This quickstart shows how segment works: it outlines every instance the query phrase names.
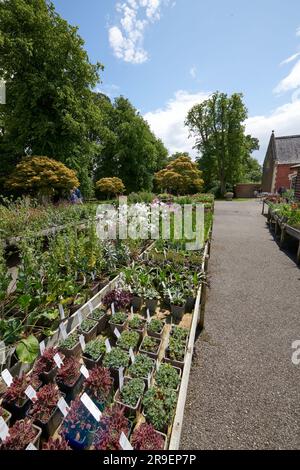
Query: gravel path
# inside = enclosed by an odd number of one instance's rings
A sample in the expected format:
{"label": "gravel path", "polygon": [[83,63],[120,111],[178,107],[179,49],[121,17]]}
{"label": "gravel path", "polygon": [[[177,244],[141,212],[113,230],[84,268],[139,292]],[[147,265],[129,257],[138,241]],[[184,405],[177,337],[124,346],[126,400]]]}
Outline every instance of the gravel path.
{"label": "gravel path", "polygon": [[211,258],[209,263],[210,287],[206,309],[206,330],[197,340],[190,380],[181,440],[181,449],[300,449],[300,367],[292,364],[292,342],[300,339],[300,271],[294,262],[278,248],[266,226],[265,219],[261,214],[261,205],[258,201],[240,202],[224,202],[216,202],[216,209]]}

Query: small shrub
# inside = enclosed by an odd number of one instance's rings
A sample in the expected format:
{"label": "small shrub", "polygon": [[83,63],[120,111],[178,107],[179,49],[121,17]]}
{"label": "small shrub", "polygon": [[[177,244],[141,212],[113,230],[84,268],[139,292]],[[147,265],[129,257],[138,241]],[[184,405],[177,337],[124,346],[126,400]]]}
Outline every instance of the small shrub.
{"label": "small shrub", "polygon": [[117,347],[116,348],[112,348],[111,352],[107,353],[106,354],[104,358],[103,364],[106,368],[107,367],[115,369],[119,369],[120,367],[124,367],[124,368],[128,367],[130,361],[130,357],[128,353],[121,349]]}
{"label": "small shrub", "polygon": [[165,442],[163,436],[157,433],[152,425],[147,423],[143,423],[135,430],[131,438],[131,443],[135,451],[136,450],[163,450]]}

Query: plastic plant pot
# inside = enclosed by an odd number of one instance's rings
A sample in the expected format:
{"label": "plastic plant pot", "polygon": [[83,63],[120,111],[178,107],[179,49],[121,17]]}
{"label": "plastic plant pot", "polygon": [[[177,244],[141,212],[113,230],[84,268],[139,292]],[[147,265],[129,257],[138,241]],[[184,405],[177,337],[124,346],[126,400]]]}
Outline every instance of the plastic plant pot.
{"label": "plastic plant pot", "polygon": [[43,422],[38,419],[37,418],[34,422],[42,431],[42,436],[47,439],[49,439],[49,437],[53,436],[55,432],[62,422],[64,417],[58,407],[55,407],[48,421],[47,422]]}
{"label": "plastic plant pot", "polygon": [[44,384],[46,384],[53,383],[57,374],[58,368],[59,367],[55,366],[48,372],[41,372],[39,375],[40,378]]}
{"label": "plastic plant pot", "polygon": [[67,433],[65,434],[65,438],[72,449],[76,451],[87,450],[91,445],[93,441],[94,436],[94,432],[86,431],[84,436],[81,440],[77,440],[73,438]]}
{"label": "plastic plant pot", "polygon": [[104,353],[101,353],[98,359],[94,360],[90,357],[86,355],[83,355],[83,360],[85,364],[88,369],[91,369],[95,367],[100,365],[102,362],[103,356],[104,358]]}
{"label": "plastic plant pot", "polygon": [[80,333],[84,335],[85,339],[85,342],[88,342],[95,338],[97,336],[98,324],[95,320],[94,324],[95,323],[93,327],[87,332],[85,332],[80,329],[79,330]]}
{"label": "plastic plant pot", "polygon": [[163,331],[165,324],[165,322],[163,322],[163,325],[160,332],[154,332],[149,329],[149,325],[147,328],[147,335],[158,339],[161,339]]}
{"label": "plastic plant pot", "polygon": [[133,295],[131,302],[132,308],[133,306],[134,311],[138,311],[141,310],[143,303],[143,298],[138,296]]}
{"label": "plastic plant pot", "polygon": [[179,306],[172,304],[171,305],[171,314],[174,320],[179,321],[181,320],[185,312],[185,305],[183,306]]}
{"label": "plastic plant pot", "polygon": [[81,346],[79,340],[74,346],[72,349],[68,349],[63,347],[59,347],[59,349],[66,358],[73,356],[80,356],[81,352]]}
{"label": "plastic plant pot", "polygon": [[156,299],[145,299],[145,306],[146,310],[149,309],[150,314],[154,315],[158,304],[158,300]]}
{"label": "plastic plant pot", "polygon": [[90,288],[90,295],[93,297],[99,292],[101,284],[99,281],[94,281],[91,287]]}
{"label": "plastic plant pot", "polygon": [[[141,407],[141,402],[145,389],[145,384],[142,392],[134,407],[129,406],[122,402],[120,389],[117,390],[114,397],[114,401],[118,404],[125,408],[125,409],[129,417],[136,415],[139,411]],[[132,379],[128,377],[124,377],[124,385],[131,381]]]}
{"label": "plastic plant pot", "polygon": [[193,297],[188,297],[186,301],[185,308],[185,313],[192,313],[193,310],[195,306],[195,301],[197,300]]}
{"label": "plastic plant pot", "polygon": [[[156,430],[155,429],[155,433],[159,435],[163,438],[164,442],[164,446],[162,450],[167,450],[168,448],[168,444],[167,435],[163,433]],[[131,438],[130,440],[131,444],[132,444]]]}
{"label": "plastic plant pot", "polygon": [[2,407],[6,410],[10,412],[12,421],[14,422],[21,419],[25,418],[26,415],[29,408],[31,404],[30,400],[27,398],[25,398],[20,405],[15,402],[12,403],[7,401],[3,400],[2,405]]}
{"label": "plastic plant pot", "polygon": [[149,351],[147,351],[143,349],[143,344],[146,337],[147,339],[147,336],[145,336],[143,341],[139,349],[139,351],[141,354],[145,354],[152,358],[156,360],[158,358],[159,352],[161,345],[161,341],[155,338],[151,338],[156,342],[157,346],[157,348],[155,352]]}
{"label": "plastic plant pot", "polygon": [[[176,371],[178,375],[180,380],[179,379],[178,387],[177,385],[176,389],[172,388],[173,391],[174,389],[177,393],[178,392],[181,384],[182,369],[179,367],[177,367],[172,364],[170,364]],[[154,378],[155,383],[154,386],[157,386],[155,387],[159,388],[159,386]],[[167,363],[166,361],[163,362]]]}
{"label": "plastic plant pot", "polygon": [[[167,348],[166,352],[166,356],[164,358],[164,362],[166,362],[172,365],[177,368],[180,368],[182,370],[184,366],[184,359],[182,361],[170,359],[169,354],[169,348]],[[185,351],[184,358],[185,356],[186,352],[186,348],[185,347]]]}
{"label": "plastic plant pot", "polygon": [[58,385],[60,390],[65,394],[65,398],[68,403],[69,403],[77,397],[83,388],[84,376],[80,373],[78,377],[75,382],[71,385],[68,385],[63,383],[59,383]]}
{"label": "plastic plant pot", "polygon": [[5,409],[1,406],[2,410],[3,416],[2,416],[4,420],[8,427],[10,426],[10,422],[12,417],[12,415],[9,411]]}
{"label": "plastic plant pot", "polygon": [[96,322],[97,322],[98,327],[97,328],[97,332],[98,336],[103,330],[105,330],[107,324],[108,318],[108,314],[107,316],[106,312],[103,312],[103,316],[98,319],[94,318],[92,313],[88,315],[87,319],[92,319]]}
{"label": "plastic plant pot", "polygon": [[121,334],[126,328],[126,324],[127,322],[126,320],[123,324],[119,325],[121,324],[116,324],[110,321],[109,324],[110,328],[113,334],[116,328]]}

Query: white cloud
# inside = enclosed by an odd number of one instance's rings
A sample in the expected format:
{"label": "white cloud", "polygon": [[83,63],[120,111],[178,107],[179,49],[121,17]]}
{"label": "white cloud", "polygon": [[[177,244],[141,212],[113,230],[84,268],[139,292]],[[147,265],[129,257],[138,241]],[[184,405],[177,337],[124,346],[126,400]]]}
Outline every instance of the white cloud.
{"label": "white cloud", "polygon": [[191,77],[194,79],[196,79],[197,75],[197,69],[194,65],[192,68],[191,66],[190,73]]}
{"label": "white cloud", "polygon": [[278,94],[297,89],[300,85],[300,59],[294,66],[290,73],[275,87],[274,92]]}
{"label": "white cloud", "polygon": [[[163,108],[145,114],[144,118],[148,121],[153,132],[160,137],[170,152],[171,153],[178,151],[188,151],[194,156],[198,153],[193,148],[195,141],[194,137],[189,138],[189,130],[183,125],[188,112],[194,105],[203,101],[209,97],[209,93],[200,91],[196,93],[181,90],[176,92],[173,98],[168,101]],[[253,116],[247,119],[246,124],[246,132],[259,139],[260,143],[260,151],[255,153],[255,156],[262,162],[264,158],[269,140],[272,130],[275,130],[276,136],[285,135],[300,134],[300,96],[294,93],[293,100],[265,115]]]}
{"label": "white cloud", "polygon": [[300,38],[300,28],[299,26],[296,32],[296,36],[299,36]]}
{"label": "white cloud", "polygon": [[161,9],[163,5],[169,4],[169,0],[127,0],[116,3],[116,10],[120,15],[119,24],[109,27],[109,42],[116,57],[126,62],[139,64],[148,60],[148,54],[144,47],[144,36],[147,26],[159,20],[161,16]]}
{"label": "white cloud", "polygon": [[300,52],[299,52],[295,54],[294,54],[283,61],[282,61],[280,65],[285,65],[290,63],[297,59],[300,55]]}

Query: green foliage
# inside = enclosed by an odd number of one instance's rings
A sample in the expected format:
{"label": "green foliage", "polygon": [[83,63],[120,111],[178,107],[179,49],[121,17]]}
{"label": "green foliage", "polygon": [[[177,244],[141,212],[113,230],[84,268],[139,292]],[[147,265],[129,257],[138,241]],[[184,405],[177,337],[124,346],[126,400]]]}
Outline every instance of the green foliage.
{"label": "green foliage", "polygon": [[160,389],[153,387],[147,391],[143,399],[144,412],[148,421],[153,425],[156,430],[160,431],[164,431],[171,422],[174,414],[176,403],[176,393],[174,390],[166,388],[167,389]]}
{"label": "green foliage", "polygon": [[149,377],[148,376],[152,371],[154,367],[154,363],[152,359],[148,356],[144,354],[138,354],[135,358],[135,363],[131,364],[128,370],[129,375],[133,377],[145,378]]}
{"label": "green foliage", "polygon": [[126,313],[122,312],[117,312],[111,316],[110,323],[118,325],[123,325],[127,319],[127,317]]}
{"label": "green foliage", "polygon": [[152,318],[150,322],[147,327],[148,331],[158,334],[160,334],[163,328],[164,324],[162,321],[156,318]]}
{"label": "green foliage", "polygon": [[169,388],[174,389],[176,390],[180,382],[180,377],[178,371],[174,367],[169,364],[165,363],[161,364],[155,376],[155,380],[159,388]]}
{"label": "green foliage", "polygon": [[143,351],[154,353],[157,353],[159,346],[159,342],[158,340],[154,338],[149,336],[145,336],[144,338],[140,349]]}
{"label": "green foliage", "polygon": [[300,229],[300,206],[297,204],[288,204],[283,203],[279,204],[271,204],[272,210],[280,217],[289,225],[295,228]]}
{"label": "green foliage", "polygon": [[142,191],[138,193],[130,193],[128,196],[128,204],[143,203],[148,203],[148,204],[152,203],[155,198],[155,194],[150,192]]}
{"label": "green foliage", "polygon": [[39,352],[39,343],[36,337],[32,335],[27,338],[22,340],[18,343],[16,347],[16,351],[18,358],[22,363],[26,363],[30,364],[34,362],[34,361],[37,357]]}
{"label": "green foliage", "polygon": [[137,348],[139,341],[140,336],[138,332],[134,331],[127,330],[123,331],[120,337],[117,342],[117,346],[123,349],[129,350],[130,348],[135,349]]}
{"label": "green foliage", "polygon": [[260,183],[262,180],[262,167],[256,159],[250,156],[249,157],[246,161],[246,162],[243,175],[239,182],[242,183]]}
{"label": "green foliage", "polygon": [[100,320],[106,313],[106,311],[99,308],[96,309],[92,311],[94,312],[90,313],[89,317],[95,320]]}
{"label": "green foliage", "polygon": [[185,352],[186,347],[185,342],[175,337],[170,336],[169,341],[169,356],[171,360],[175,360],[181,362],[184,360]]}
{"label": "green foliage", "polygon": [[142,379],[138,378],[134,378],[134,379],[129,380],[123,387],[120,393],[121,402],[124,404],[133,408],[136,406],[138,401],[142,395],[145,387],[144,381]]}
{"label": "green foliage", "polygon": [[171,336],[177,340],[184,342],[186,341],[189,333],[190,332],[186,329],[181,327],[175,326],[173,326],[171,332]]}
{"label": "green foliage", "polygon": [[103,363],[104,367],[110,367],[108,368],[118,369],[122,367],[126,368],[129,364],[130,358],[128,353],[121,349],[117,347],[114,347],[110,352],[105,355]]}
{"label": "green foliage", "polygon": [[247,118],[247,110],[242,100],[243,94],[234,93],[231,97],[223,93],[216,92],[207,100],[200,104],[194,106],[189,112],[185,123],[196,138],[196,145],[201,155],[198,160],[199,164],[199,168],[203,171],[204,179],[206,183],[205,189],[208,190],[213,186],[219,187],[221,195],[225,194],[226,190],[232,190],[233,185],[238,183],[247,168],[247,163],[250,157],[251,151],[259,149],[258,140],[253,138],[249,135],[245,135],[245,128],[244,123]]}
{"label": "green foliage", "polygon": [[70,335],[64,340],[60,341],[59,346],[60,348],[69,349],[71,350],[72,349],[76,346],[79,341],[79,338],[77,333],[74,333]]}
{"label": "green foliage", "polygon": [[145,320],[137,315],[134,315],[132,319],[129,322],[129,327],[132,329],[141,330],[143,329],[145,324]]}
{"label": "green foliage", "polygon": [[98,181],[96,183],[96,188],[97,192],[105,194],[108,198],[112,196],[112,195],[115,196],[121,194],[125,191],[125,187],[121,179],[116,177],[105,177],[107,178],[102,178]]}
{"label": "green foliage", "polygon": [[202,172],[198,168],[196,163],[192,162],[191,157],[183,155],[178,157],[176,160],[170,162],[166,168],[156,173],[155,177],[157,185],[161,189],[165,189],[171,192],[179,194],[192,194],[200,191],[203,185]]}
{"label": "green foliage", "polygon": [[84,320],[83,320],[80,326],[80,330],[85,333],[87,333],[98,324],[93,320],[91,319],[86,319]]}
{"label": "green foliage", "polygon": [[86,346],[84,353],[84,355],[89,357],[93,360],[96,361],[101,355],[105,353],[106,350],[105,343],[104,339],[100,338],[102,339],[97,338],[97,339],[90,341]]}

